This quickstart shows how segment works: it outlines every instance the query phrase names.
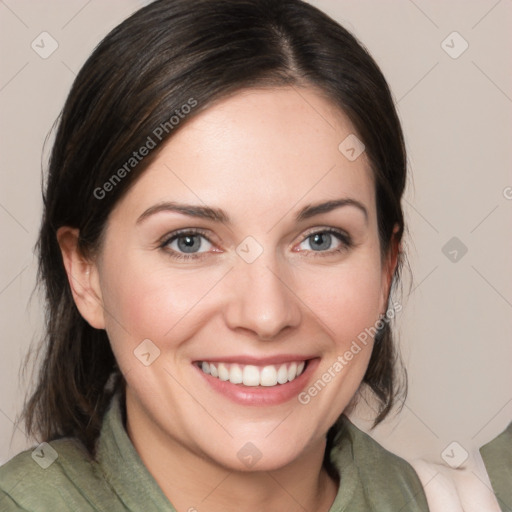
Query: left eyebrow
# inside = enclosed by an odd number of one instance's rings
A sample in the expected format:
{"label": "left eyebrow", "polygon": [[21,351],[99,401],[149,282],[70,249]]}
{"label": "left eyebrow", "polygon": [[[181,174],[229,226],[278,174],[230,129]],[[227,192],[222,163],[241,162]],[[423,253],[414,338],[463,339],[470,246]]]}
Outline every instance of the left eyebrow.
{"label": "left eyebrow", "polygon": [[356,207],[358,209],[364,214],[366,223],[368,223],[368,212],[365,206],[360,202],[354,199],[348,198],[344,198],[342,199],[334,200],[317,204],[309,205],[300,210],[296,217],[296,221],[302,221],[317,215],[327,213],[332,211],[335,209],[348,206]]}

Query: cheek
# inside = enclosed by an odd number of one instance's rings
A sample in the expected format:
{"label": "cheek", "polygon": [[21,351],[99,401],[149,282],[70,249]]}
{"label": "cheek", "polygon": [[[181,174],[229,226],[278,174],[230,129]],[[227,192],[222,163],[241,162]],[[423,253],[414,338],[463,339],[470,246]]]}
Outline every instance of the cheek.
{"label": "cheek", "polygon": [[165,345],[172,344],[178,330],[184,336],[183,330],[190,322],[184,321],[194,315],[195,308],[215,282],[218,272],[201,272],[171,273],[164,263],[148,265],[148,258],[143,255],[137,255],[123,259],[123,265],[115,264],[120,260],[114,252],[105,261],[102,286],[102,298],[107,313],[106,326],[116,357],[124,352],[129,353],[144,339],[150,339],[161,348]]}
{"label": "cheek", "polygon": [[341,267],[330,273],[319,275],[315,281],[314,293],[310,292],[307,301],[318,320],[325,326],[330,342],[317,373],[318,377],[298,397],[300,403],[304,405],[312,416],[320,415],[322,419],[317,432],[322,432],[329,428],[347,407],[360,387],[372,353],[374,329],[380,314],[381,298],[381,281],[380,262],[364,258]]}
{"label": "cheek", "polygon": [[306,282],[302,284],[306,303],[320,320],[328,328],[332,338],[339,346],[340,351],[358,337],[365,329],[374,325],[378,319],[381,312],[382,293],[381,284],[382,277],[378,261],[362,261],[360,263],[343,266],[328,272],[320,272]]}

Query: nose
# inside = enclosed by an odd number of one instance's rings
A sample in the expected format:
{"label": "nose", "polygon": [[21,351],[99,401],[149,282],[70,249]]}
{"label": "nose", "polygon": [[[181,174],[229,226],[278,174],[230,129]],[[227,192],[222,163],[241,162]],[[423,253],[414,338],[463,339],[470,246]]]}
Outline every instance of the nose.
{"label": "nose", "polygon": [[230,282],[225,284],[230,288],[228,292],[229,299],[224,310],[225,322],[232,330],[249,332],[262,340],[273,340],[282,332],[287,329],[296,327],[300,324],[301,316],[300,301],[293,291],[292,283],[286,282],[284,272],[266,259],[261,257],[257,261],[249,264],[242,261],[230,273]]}

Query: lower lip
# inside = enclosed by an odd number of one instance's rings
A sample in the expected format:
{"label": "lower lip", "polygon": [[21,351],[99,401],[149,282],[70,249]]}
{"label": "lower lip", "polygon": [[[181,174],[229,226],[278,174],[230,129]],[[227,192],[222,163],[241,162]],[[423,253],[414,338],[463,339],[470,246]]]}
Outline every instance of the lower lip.
{"label": "lower lip", "polygon": [[319,357],[308,361],[306,367],[301,375],[292,381],[285,384],[279,384],[270,387],[260,386],[251,387],[240,384],[234,384],[228,381],[224,381],[205,373],[195,364],[193,365],[210,386],[216,391],[236,403],[244,405],[261,406],[276,405],[284,403],[296,397],[305,387],[310,377],[319,363]]}

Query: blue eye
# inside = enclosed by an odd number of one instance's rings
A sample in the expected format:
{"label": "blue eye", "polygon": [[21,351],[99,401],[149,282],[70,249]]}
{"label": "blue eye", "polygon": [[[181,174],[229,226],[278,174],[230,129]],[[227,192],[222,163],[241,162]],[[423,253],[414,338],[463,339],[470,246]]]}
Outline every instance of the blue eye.
{"label": "blue eye", "polygon": [[[159,246],[168,253],[173,259],[198,259],[206,256],[211,252],[220,252],[203,232],[188,229],[172,233]],[[342,252],[352,247],[352,242],[350,236],[344,232],[330,228],[313,232],[306,236],[301,243],[297,246],[299,251],[304,251],[313,255],[329,255]]]}
{"label": "blue eye", "polygon": [[309,235],[303,240],[299,246],[303,250],[317,252],[338,252],[351,246],[350,238],[344,233],[332,230],[324,230],[315,232]]}
{"label": "blue eye", "polygon": [[169,238],[162,244],[162,248],[167,248],[173,257],[179,258],[194,257],[194,255],[200,254],[211,251],[213,245],[203,234],[192,231],[185,231],[187,232],[176,233]]}

